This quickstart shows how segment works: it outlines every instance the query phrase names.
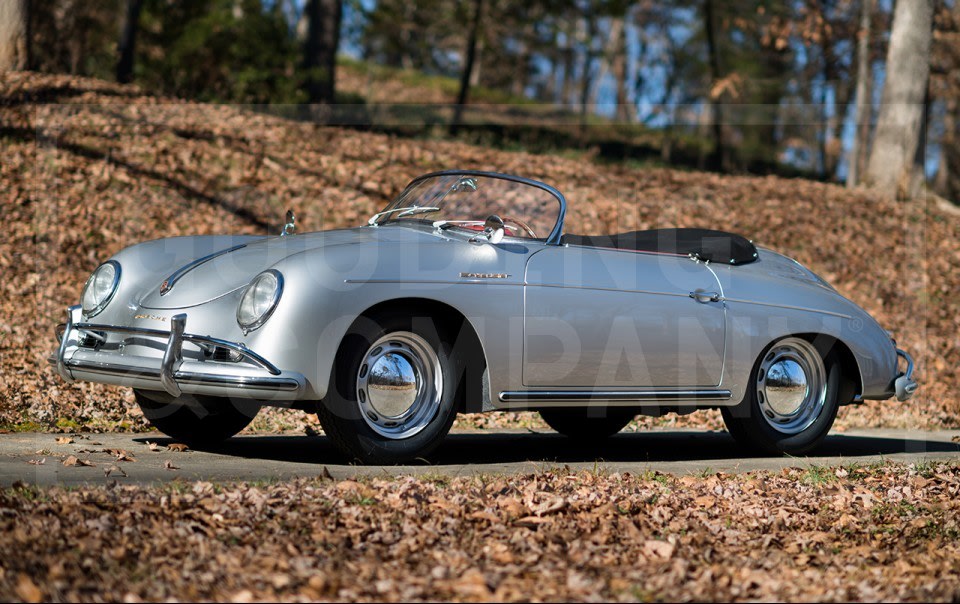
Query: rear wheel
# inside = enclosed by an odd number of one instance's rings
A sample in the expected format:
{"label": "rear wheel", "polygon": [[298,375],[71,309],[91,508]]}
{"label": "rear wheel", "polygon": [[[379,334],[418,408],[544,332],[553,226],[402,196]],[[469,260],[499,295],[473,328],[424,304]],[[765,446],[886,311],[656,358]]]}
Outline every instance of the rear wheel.
{"label": "rear wheel", "polygon": [[599,441],[614,435],[622,430],[635,416],[634,411],[614,408],[595,409],[587,408],[550,408],[539,410],[540,415],[552,429],[570,438],[580,441]]}
{"label": "rear wheel", "polygon": [[814,448],[825,438],[833,423],[838,409],[838,392],[840,381],[840,365],[835,354],[824,346],[819,347],[800,337],[787,337],[769,346],[755,363],[744,399],[736,407],[725,407],[720,410],[729,431],[740,444],[773,454],[802,454]]}
{"label": "rear wheel", "polygon": [[363,317],[345,338],[337,355],[332,383],[326,398],[318,404],[318,416],[325,432],[339,449],[352,458],[368,464],[396,464],[424,457],[434,450],[448,432],[456,415],[456,395],[462,368],[451,353],[451,346],[438,323],[430,318],[413,318],[403,312],[372,318]]}
{"label": "rear wheel", "polygon": [[219,397],[185,394],[175,398],[164,392],[139,390],[134,390],[135,397],[147,420],[160,431],[178,441],[199,446],[216,444],[233,436],[249,425],[259,411],[260,405],[254,401],[238,401]]}

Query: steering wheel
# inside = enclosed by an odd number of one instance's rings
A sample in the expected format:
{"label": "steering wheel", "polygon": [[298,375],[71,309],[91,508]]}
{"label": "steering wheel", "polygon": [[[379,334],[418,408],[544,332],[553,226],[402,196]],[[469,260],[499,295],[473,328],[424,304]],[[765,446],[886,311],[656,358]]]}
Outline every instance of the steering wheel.
{"label": "steering wheel", "polygon": [[502,215],[501,218],[504,222],[510,222],[517,225],[527,233],[531,238],[535,239],[539,238],[533,229],[529,225],[522,221],[516,218],[506,215]]}

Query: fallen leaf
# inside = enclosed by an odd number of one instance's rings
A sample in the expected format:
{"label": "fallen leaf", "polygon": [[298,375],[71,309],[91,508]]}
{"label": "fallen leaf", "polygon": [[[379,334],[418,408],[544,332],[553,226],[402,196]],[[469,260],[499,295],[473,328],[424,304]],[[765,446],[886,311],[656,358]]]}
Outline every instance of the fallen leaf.
{"label": "fallen leaf", "polygon": [[541,516],[557,512],[565,508],[568,503],[561,497],[554,497],[542,503],[533,510],[536,515]]}
{"label": "fallen leaf", "polygon": [[25,602],[34,603],[42,602],[43,597],[43,593],[30,577],[25,574],[21,573],[18,578],[15,589],[17,596]]}
{"label": "fallen leaf", "polygon": [[716,498],[712,496],[701,496],[694,499],[694,503],[699,507],[706,508],[712,508],[716,503]]}
{"label": "fallen leaf", "polygon": [[535,528],[542,524],[551,522],[550,519],[539,516],[526,516],[521,518],[516,519],[512,524],[529,528]]}
{"label": "fallen leaf", "polygon": [[647,540],[643,546],[643,551],[647,556],[652,558],[669,559],[673,554],[675,549],[673,545],[665,541],[657,540]]}
{"label": "fallen leaf", "polygon": [[144,444],[152,451],[157,451],[159,448],[158,444],[154,442],[148,441]]}
{"label": "fallen leaf", "polygon": [[43,458],[39,459],[31,459],[27,461],[28,464],[37,465],[44,465],[46,461],[46,458]]}
{"label": "fallen leaf", "polygon": [[63,466],[71,467],[76,466],[80,466],[93,467],[96,465],[94,463],[88,460],[84,459],[80,459],[73,455],[69,455],[71,456],[66,457],[62,463]]}
{"label": "fallen leaf", "polygon": [[128,476],[126,472],[120,466],[113,464],[104,467],[104,475],[108,477],[112,474],[116,473],[124,477]]}
{"label": "fallen leaf", "polygon": [[123,449],[117,448],[110,448],[108,449],[104,449],[103,451],[112,455],[115,457],[116,461],[136,462],[135,457],[129,452]]}
{"label": "fallen leaf", "polygon": [[179,467],[174,465],[170,460],[166,460],[163,465],[164,468],[168,470],[177,470],[181,469]]}

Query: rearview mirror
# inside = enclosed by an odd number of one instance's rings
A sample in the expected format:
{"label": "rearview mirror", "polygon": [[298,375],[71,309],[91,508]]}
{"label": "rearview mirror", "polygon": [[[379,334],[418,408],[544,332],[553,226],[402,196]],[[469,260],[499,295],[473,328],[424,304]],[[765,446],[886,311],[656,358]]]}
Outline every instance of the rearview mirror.
{"label": "rearview mirror", "polygon": [[472,192],[478,190],[478,185],[476,179],[469,177],[461,177],[455,185],[454,184],[453,191],[456,192],[462,192],[467,191]]}

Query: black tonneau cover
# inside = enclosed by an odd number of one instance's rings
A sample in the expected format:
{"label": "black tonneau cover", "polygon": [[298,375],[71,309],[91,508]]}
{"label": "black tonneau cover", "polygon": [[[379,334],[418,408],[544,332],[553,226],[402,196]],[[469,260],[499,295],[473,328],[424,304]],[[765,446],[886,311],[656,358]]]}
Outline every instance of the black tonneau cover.
{"label": "black tonneau cover", "polygon": [[758,257],[757,249],[751,241],[739,235],[717,230],[690,228],[670,228],[639,231],[610,235],[591,236],[564,234],[560,243],[581,246],[607,248],[623,250],[668,253],[686,255],[694,255],[702,260],[731,265],[741,265],[755,261]]}

